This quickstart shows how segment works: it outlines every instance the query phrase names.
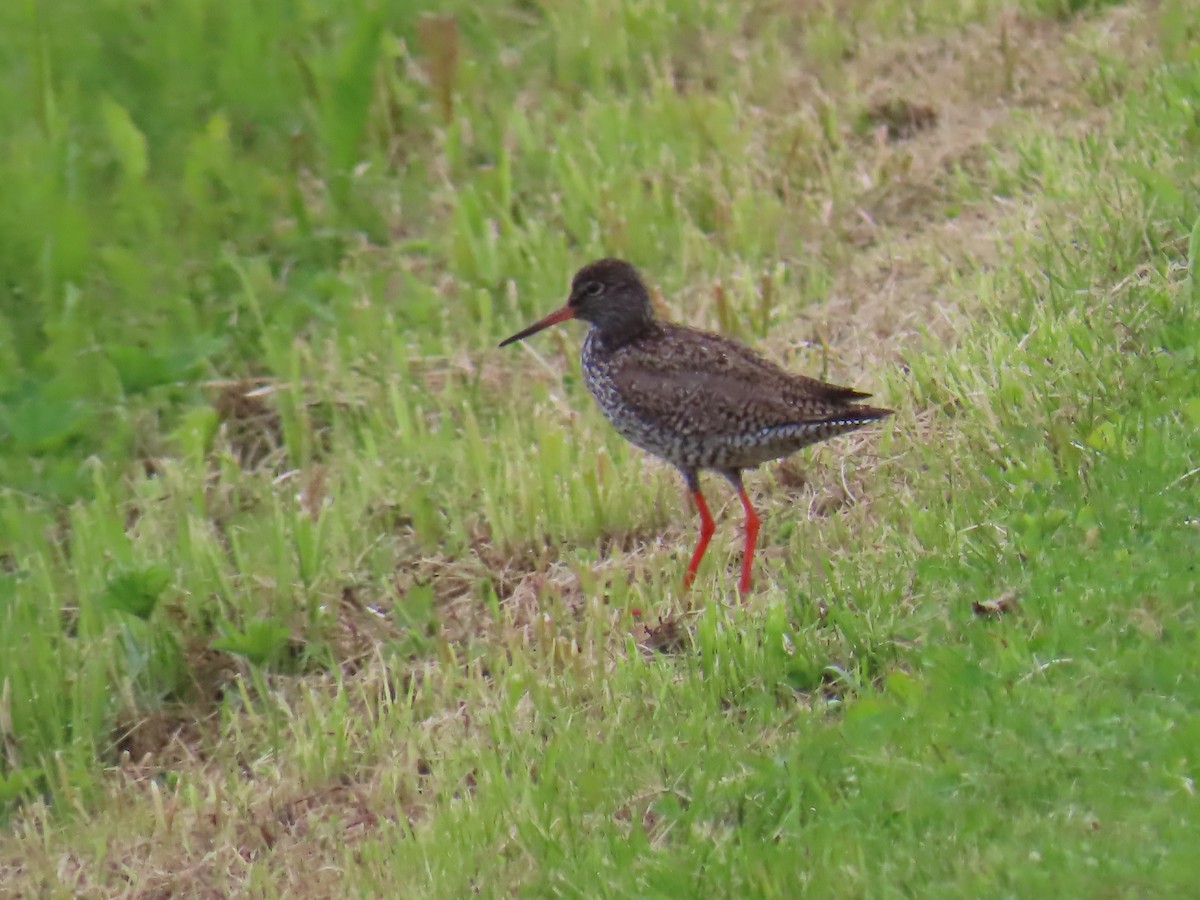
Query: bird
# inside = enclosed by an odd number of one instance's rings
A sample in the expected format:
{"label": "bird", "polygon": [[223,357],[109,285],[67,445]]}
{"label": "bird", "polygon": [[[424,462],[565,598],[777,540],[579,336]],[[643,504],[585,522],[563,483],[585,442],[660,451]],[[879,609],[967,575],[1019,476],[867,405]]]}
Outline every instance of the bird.
{"label": "bird", "polygon": [[753,560],[761,521],[743,485],[742,472],[892,415],[892,410],[860,403],[871,395],[785,370],[746,345],[721,335],[657,318],[645,281],[631,262],[607,257],[581,267],[573,277],[565,305],[501,342],[500,348],[523,340],[555,324],[578,318],[590,326],[582,343],[581,364],[585,384],[605,417],[628,441],[678,468],[700,517],[699,538],[684,575],[683,591],[690,589],[716,527],[700,485],[701,470],[715,471],[730,482],[744,509],[744,547],[738,590],[743,598],[751,589]]}

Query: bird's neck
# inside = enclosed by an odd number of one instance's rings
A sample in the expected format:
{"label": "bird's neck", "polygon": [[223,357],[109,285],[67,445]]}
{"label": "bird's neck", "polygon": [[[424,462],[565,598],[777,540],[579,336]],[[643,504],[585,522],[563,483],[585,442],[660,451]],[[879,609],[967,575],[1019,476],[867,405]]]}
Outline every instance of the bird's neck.
{"label": "bird's neck", "polygon": [[624,317],[593,324],[591,333],[596,341],[609,351],[613,351],[636,341],[654,331],[656,327],[656,321],[651,317],[642,318]]}

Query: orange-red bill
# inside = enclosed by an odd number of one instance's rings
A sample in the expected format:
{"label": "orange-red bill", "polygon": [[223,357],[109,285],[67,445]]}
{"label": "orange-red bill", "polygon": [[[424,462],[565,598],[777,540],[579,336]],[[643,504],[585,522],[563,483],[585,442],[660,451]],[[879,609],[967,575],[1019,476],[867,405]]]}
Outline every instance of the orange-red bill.
{"label": "orange-red bill", "polygon": [[548,327],[570,319],[575,318],[575,310],[568,305],[563,307],[501,342],[498,347],[503,347],[532,335]]}

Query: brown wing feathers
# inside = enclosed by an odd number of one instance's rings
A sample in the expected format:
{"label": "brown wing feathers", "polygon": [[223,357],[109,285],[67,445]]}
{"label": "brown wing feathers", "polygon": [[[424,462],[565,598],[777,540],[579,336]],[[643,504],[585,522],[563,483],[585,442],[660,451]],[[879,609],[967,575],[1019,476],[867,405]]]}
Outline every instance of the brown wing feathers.
{"label": "brown wing feathers", "polygon": [[[668,421],[685,433],[702,428],[712,435],[834,419],[869,421],[887,413],[853,403],[870,395],[789,372],[727,338],[663,323],[656,334],[641,340],[639,353],[616,352],[613,357],[614,380],[627,401],[649,420]],[[705,340],[695,340],[702,333]]]}

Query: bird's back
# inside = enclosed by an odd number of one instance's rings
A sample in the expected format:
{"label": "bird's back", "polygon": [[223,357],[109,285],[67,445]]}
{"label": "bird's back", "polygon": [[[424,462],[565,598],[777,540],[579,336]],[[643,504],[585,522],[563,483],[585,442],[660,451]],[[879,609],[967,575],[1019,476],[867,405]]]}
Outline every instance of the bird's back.
{"label": "bird's back", "polygon": [[858,404],[867,394],[786,371],[745,346],[720,335],[669,323],[657,322],[640,337],[617,348],[608,348],[593,329],[583,344],[583,368],[588,387],[610,421],[630,441],[684,469],[707,468],[746,468],[793,453],[805,446],[857,428],[888,415],[891,411]]}

